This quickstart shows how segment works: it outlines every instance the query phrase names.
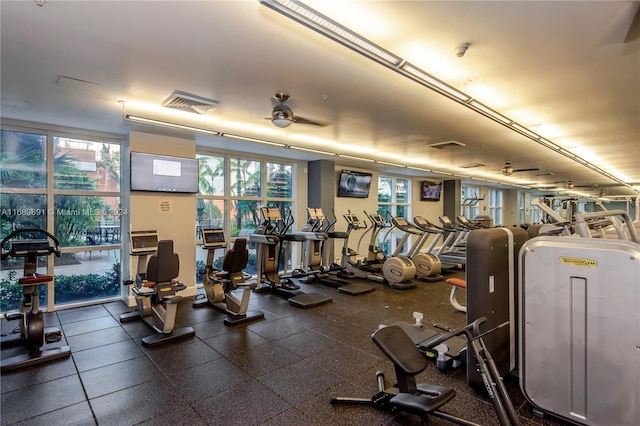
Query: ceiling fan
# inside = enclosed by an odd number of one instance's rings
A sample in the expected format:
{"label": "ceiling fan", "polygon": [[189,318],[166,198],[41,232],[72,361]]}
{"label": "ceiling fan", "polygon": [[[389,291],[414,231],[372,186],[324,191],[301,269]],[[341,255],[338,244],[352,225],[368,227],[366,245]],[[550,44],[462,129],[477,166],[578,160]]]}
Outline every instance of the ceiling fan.
{"label": "ceiling fan", "polygon": [[537,171],[541,169],[537,168],[527,168],[515,169],[511,166],[511,162],[505,162],[505,164],[501,171],[503,175],[507,176],[511,176],[511,175],[516,172]]}
{"label": "ceiling fan", "polygon": [[287,127],[294,123],[321,126],[325,126],[328,124],[295,115],[292,110],[285,102],[289,99],[289,95],[285,93],[276,93],[272,99],[276,102],[276,103],[271,114],[270,120],[276,127],[283,128]]}

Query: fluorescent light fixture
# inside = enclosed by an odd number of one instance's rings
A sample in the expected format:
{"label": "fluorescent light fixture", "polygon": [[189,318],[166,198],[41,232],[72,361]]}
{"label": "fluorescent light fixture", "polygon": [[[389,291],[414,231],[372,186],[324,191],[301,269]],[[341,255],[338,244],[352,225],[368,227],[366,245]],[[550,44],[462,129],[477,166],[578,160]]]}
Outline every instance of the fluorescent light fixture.
{"label": "fluorescent light fixture", "polygon": [[570,158],[575,158],[576,156],[575,154],[563,148],[560,148],[558,152]]}
{"label": "fluorescent light fixture", "polygon": [[301,147],[290,145],[288,147],[295,150],[307,152],[324,155],[331,156],[336,156],[336,154],[331,152],[313,149],[304,147]]}
{"label": "fluorescent light fixture", "polygon": [[407,166],[408,169],[420,171],[427,172],[432,172],[432,170],[430,169],[423,168],[412,166]]}
{"label": "fluorescent light fixture", "polygon": [[408,166],[396,163],[382,161],[376,160],[374,161],[378,164],[390,166],[394,167],[405,168]]}
{"label": "fluorescent light fixture", "polygon": [[450,172],[434,170],[431,171],[434,173],[441,174],[443,175],[454,176],[454,173]]}
{"label": "fluorescent light fixture", "polygon": [[[461,91],[411,64],[401,57],[370,41],[299,1],[291,0],[258,0],[264,5],[275,11],[364,56],[395,71],[400,74],[457,102],[537,142],[541,145],[560,153],[589,168],[626,186],[631,187],[620,179],[589,163],[529,129],[517,123]],[[147,121],[148,123],[162,125],[205,133],[218,134],[218,133],[182,126]],[[338,155],[333,153],[299,147],[289,146],[290,148],[327,155]],[[338,154],[339,156],[356,160],[373,162],[374,160]],[[432,172],[431,170],[412,167],[407,167],[416,170]],[[549,133],[548,129],[541,128],[542,133]],[[502,181],[487,180],[496,184]],[[453,173],[437,172],[442,174],[453,175]]]}
{"label": "fluorescent light fixture", "polygon": [[280,147],[284,148],[288,146],[287,144],[276,142],[267,141],[259,139],[226,133],[222,133],[221,136],[225,137],[249,142],[262,144],[270,146]]}
{"label": "fluorescent light fixture", "polygon": [[452,87],[447,84],[412,65],[408,63],[404,63],[400,68],[413,79],[425,84],[429,87],[453,97],[465,103],[472,99],[471,97]]}
{"label": "fluorescent light fixture", "polygon": [[128,114],[124,116],[124,120],[141,123],[160,126],[182,130],[212,135],[219,135],[221,132],[184,125],[158,120],[142,117]]}
{"label": "fluorescent light fixture", "polygon": [[511,119],[499,113],[485,105],[473,99],[469,104],[470,106],[486,115],[487,116],[505,124],[509,124],[513,122]]}
{"label": "fluorescent light fixture", "polygon": [[301,3],[288,0],[260,0],[261,3],[278,12],[335,41],[345,46],[374,60],[395,66],[400,63],[402,59],[372,42],[307,6]]}
{"label": "fluorescent light fixture", "polygon": [[540,136],[523,126],[515,122],[510,124],[510,127],[519,132],[533,139],[537,140],[541,137]]}
{"label": "fluorescent light fixture", "polygon": [[376,160],[371,159],[354,156],[347,155],[341,154],[337,154],[339,157],[344,158],[360,161],[370,162],[374,162]]}
{"label": "fluorescent light fixture", "polygon": [[547,139],[540,137],[540,138],[538,142],[543,145],[549,148],[559,152],[561,149],[561,147]]}

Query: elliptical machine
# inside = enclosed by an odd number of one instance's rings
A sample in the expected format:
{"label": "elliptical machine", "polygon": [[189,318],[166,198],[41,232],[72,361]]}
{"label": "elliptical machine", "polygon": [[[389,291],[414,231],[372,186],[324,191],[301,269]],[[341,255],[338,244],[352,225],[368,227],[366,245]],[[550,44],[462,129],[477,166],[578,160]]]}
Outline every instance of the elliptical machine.
{"label": "elliptical machine", "polygon": [[346,230],[341,253],[341,265],[344,269],[343,273],[346,277],[351,278],[357,277],[379,282],[384,282],[384,277],[382,274],[382,263],[378,261],[370,261],[367,259],[358,259],[359,252],[349,247],[349,241],[352,231],[357,230],[367,230],[368,226],[349,210],[343,217],[347,223],[347,230]]}
{"label": "elliptical machine", "polygon": [[316,282],[330,287],[337,288],[340,293],[352,295],[360,295],[375,291],[374,287],[368,284],[359,282],[347,282],[338,277],[345,277],[343,273],[345,267],[335,264],[325,265],[327,245],[331,238],[347,238],[342,234],[329,230],[336,222],[327,220],[321,208],[307,208],[308,220],[298,233],[306,237],[302,244],[303,249],[302,256],[302,271],[293,277],[306,277],[304,283]]}
{"label": "elliptical machine", "polygon": [[[369,228],[365,222],[361,222],[356,215],[348,211],[347,214],[343,215],[348,225],[342,251],[341,264],[345,269],[345,273],[352,274],[356,277],[384,283],[395,289],[407,289],[416,287],[416,283],[412,281],[402,281],[397,274],[387,271],[387,276],[383,271],[387,258],[383,253],[381,248],[376,245],[376,238],[381,229],[385,227],[386,223],[377,212],[372,215],[365,213],[373,223]],[[350,234],[354,230],[366,230],[359,239],[358,246],[359,247],[364,237],[371,231],[367,257],[363,259],[358,259],[358,252],[350,248],[348,244]],[[411,278],[416,275],[414,272]]]}
{"label": "elliptical machine", "polygon": [[[399,244],[394,252],[391,256],[385,256],[382,249],[376,245],[377,237],[382,229],[388,225],[379,212],[369,214],[365,212],[372,222],[371,237],[369,248],[369,253],[374,255],[383,262],[382,269],[385,280],[392,288],[399,289],[408,289],[416,287],[417,283],[413,280],[416,275],[416,267],[410,258],[400,255],[401,244]],[[393,226],[385,235],[385,239],[393,229]]]}
{"label": "elliptical machine", "polygon": [[[305,237],[299,234],[288,234],[287,232],[293,224],[293,217],[289,213],[289,219],[285,221],[279,207],[261,207],[261,213],[264,220],[254,234],[250,235],[250,241],[258,244],[257,257],[257,273],[258,287],[252,290],[259,293],[270,291],[275,294],[286,298],[291,305],[302,308],[309,308],[332,302],[332,298],[319,293],[306,293],[300,290],[300,286],[294,283],[289,276],[280,276],[280,260],[284,241],[289,244],[293,241],[304,241]],[[286,253],[283,260],[287,262],[288,257]]]}
{"label": "elliptical machine", "polygon": [[[61,330],[57,328],[45,328],[44,324],[43,313],[39,308],[39,302],[38,285],[53,281],[54,276],[37,273],[37,261],[40,256],[60,255],[60,245],[56,237],[43,229],[33,228],[22,228],[14,231],[0,242],[1,256],[2,261],[8,258],[24,258],[23,277],[19,278],[18,282],[22,287],[22,297],[19,310],[6,313],[6,320],[20,319],[19,333],[2,337],[1,342],[3,349],[7,345],[25,343],[29,352],[1,360],[1,372],[9,371],[56,359],[67,358],[70,354],[70,349],[67,345],[45,349],[46,345],[61,341],[63,336]],[[39,239],[33,237],[38,234],[46,236]]]}
{"label": "elliptical machine", "polygon": [[[251,290],[257,287],[257,283],[246,283],[243,271],[247,264],[248,254],[245,238],[237,238],[233,248],[227,251],[224,257],[221,271],[214,267],[215,252],[219,249],[226,249],[226,244],[223,229],[202,229],[202,248],[207,250],[207,258],[205,268],[199,271],[203,279],[203,288],[205,293],[203,298],[197,298],[193,303],[193,307],[212,306],[228,314],[224,320],[224,324],[229,325],[240,324],[264,318],[264,313],[260,311],[248,311]],[[237,289],[242,289],[242,297],[238,298],[232,292]]]}
{"label": "elliptical machine", "polygon": [[[424,253],[420,251],[430,234],[420,229],[416,226],[410,223],[402,216],[394,216],[387,212],[393,226],[385,235],[385,239],[396,227],[405,233],[398,242],[391,259],[400,258],[396,267],[399,271],[403,268],[408,272],[410,268],[405,266],[407,262],[403,262],[401,258],[405,257],[413,263],[415,270],[415,277],[421,281],[434,282],[442,280],[441,269],[441,263],[437,256],[431,253]],[[400,256],[400,251],[410,236],[414,236],[416,240],[409,248],[406,256]]]}

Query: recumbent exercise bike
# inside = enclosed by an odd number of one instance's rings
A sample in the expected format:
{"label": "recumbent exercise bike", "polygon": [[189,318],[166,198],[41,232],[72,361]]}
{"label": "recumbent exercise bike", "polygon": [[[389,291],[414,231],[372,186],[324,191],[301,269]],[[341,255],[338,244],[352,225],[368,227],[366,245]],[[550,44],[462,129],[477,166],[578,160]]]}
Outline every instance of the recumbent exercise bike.
{"label": "recumbent exercise bike", "polygon": [[[226,244],[223,229],[202,229],[203,239],[203,248],[207,250],[206,267],[197,272],[203,277],[203,288],[206,294],[198,296],[193,303],[193,307],[212,306],[227,314],[224,320],[225,325],[234,325],[248,322],[264,318],[264,314],[260,311],[247,311],[252,290],[258,286],[257,282],[247,284],[243,270],[247,267],[248,259],[247,239],[243,238],[236,239],[233,247],[225,253],[222,263],[222,270],[218,270],[213,264],[216,250],[226,248]],[[241,298],[236,297],[232,291],[243,289]]]}
{"label": "recumbent exercise bike", "polygon": [[152,347],[179,339],[195,336],[195,330],[191,327],[186,327],[175,329],[175,323],[178,303],[184,299],[175,293],[184,289],[186,285],[176,280],[179,273],[179,257],[173,250],[173,240],[160,240],[157,245],[157,251],[151,255],[146,264],[146,256],[151,253],[145,252],[137,253],[138,259],[138,271],[135,280],[124,280],[125,285],[131,285],[135,297],[138,310],[120,315],[120,322],[124,323],[140,319],[157,332],[142,339],[142,345]]}

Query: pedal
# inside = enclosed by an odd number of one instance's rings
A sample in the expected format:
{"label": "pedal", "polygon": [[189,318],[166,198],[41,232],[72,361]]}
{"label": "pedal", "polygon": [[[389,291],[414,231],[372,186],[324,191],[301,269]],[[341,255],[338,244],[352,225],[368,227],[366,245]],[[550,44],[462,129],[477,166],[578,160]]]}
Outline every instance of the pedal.
{"label": "pedal", "polygon": [[7,311],[5,315],[5,319],[8,321],[16,320],[21,319],[23,315],[20,311],[14,310],[12,311]]}
{"label": "pedal", "polygon": [[56,330],[45,333],[45,343],[54,343],[59,342],[62,338],[62,334],[60,330]]}
{"label": "pedal", "polygon": [[296,290],[300,289],[300,286],[297,285],[292,282],[291,280],[286,279],[281,282],[281,286],[283,289],[290,290]]}

